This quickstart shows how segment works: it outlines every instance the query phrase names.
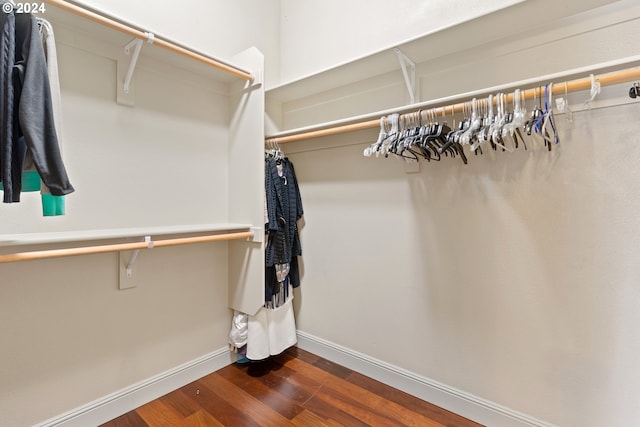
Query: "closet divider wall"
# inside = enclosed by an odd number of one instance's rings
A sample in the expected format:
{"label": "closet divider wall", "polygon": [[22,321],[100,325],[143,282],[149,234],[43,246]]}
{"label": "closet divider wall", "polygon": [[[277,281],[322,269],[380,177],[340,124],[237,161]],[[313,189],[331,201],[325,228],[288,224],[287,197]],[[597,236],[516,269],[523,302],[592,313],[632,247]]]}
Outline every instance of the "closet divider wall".
{"label": "closet divider wall", "polygon": [[[137,254],[132,250],[0,264],[0,339],[3,343],[0,377],[0,425],[32,425],[47,419],[42,425],[97,425],[129,409],[132,399],[150,400],[231,362],[226,341],[233,309],[253,314],[263,305],[264,261],[262,238],[264,175],[262,144],[264,139],[263,54],[251,47],[224,63],[251,74],[236,76],[145,41],[132,77],[130,93],[123,93],[123,81],[132,58],[123,51],[132,36],[48,4],[42,17],[51,22],[56,36],[62,93],[64,130],[63,157],[77,192],[67,197],[67,213],[64,217],[42,218],[38,200],[25,193],[21,203],[0,206],[0,256],[17,253],[95,247],[125,244],[148,246],[144,240],[172,242],[193,238],[193,244],[143,249]],[[232,241],[198,243],[218,234],[229,235]]]}

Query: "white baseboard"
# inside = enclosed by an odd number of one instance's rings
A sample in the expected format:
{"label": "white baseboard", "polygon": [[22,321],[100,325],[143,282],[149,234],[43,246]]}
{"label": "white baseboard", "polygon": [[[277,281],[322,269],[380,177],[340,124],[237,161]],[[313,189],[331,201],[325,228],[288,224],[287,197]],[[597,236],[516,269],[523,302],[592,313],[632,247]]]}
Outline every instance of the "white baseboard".
{"label": "white baseboard", "polygon": [[[304,332],[298,330],[298,347],[429,402],[487,426],[494,427],[558,427],[529,416],[403,369]],[[92,402],[39,424],[34,427],[83,427],[100,425],[140,406],[233,363],[235,359],[227,348],[223,348]]]}
{"label": "white baseboard", "polygon": [[298,347],[386,384],[443,408],[487,426],[494,427],[558,427],[470,394],[371,357],[298,330]]}
{"label": "white baseboard", "polygon": [[229,349],[223,348],[191,361],[104,397],[37,425],[35,427],[83,427],[100,425],[181,387],[233,363],[233,359]]}

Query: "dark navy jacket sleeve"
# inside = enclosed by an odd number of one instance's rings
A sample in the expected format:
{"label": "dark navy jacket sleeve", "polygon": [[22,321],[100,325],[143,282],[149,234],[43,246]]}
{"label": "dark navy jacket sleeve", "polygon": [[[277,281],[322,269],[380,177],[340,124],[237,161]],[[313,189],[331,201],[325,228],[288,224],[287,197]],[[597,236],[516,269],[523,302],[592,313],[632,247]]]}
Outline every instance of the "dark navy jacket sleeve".
{"label": "dark navy jacket sleeve", "polygon": [[[15,60],[15,17],[13,12],[0,14],[0,107],[0,179],[4,186],[3,201],[8,203],[15,201],[12,190],[14,185],[13,183],[12,166],[14,144],[14,112],[15,106],[13,81],[12,76]],[[0,0],[0,4],[6,3]]]}

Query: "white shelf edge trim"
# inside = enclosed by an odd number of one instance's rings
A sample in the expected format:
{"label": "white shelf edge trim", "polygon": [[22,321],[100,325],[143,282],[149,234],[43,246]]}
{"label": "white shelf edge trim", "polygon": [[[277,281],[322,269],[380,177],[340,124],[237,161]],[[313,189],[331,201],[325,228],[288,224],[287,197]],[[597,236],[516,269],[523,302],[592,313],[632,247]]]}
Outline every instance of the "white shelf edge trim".
{"label": "white shelf edge trim", "polygon": [[225,367],[234,362],[233,357],[228,348],[225,347],[145,380],[125,388],[36,425],[33,427],[82,427],[102,424],[120,416],[140,406],[186,385],[209,374]]}
{"label": "white shelf edge trim", "polygon": [[[212,60],[246,74],[251,74],[251,72],[244,68],[233,63],[228,60],[205,52],[185,44],[172,38],[154,32],[152,37],[157,38],[205,58]],[[84,10],[89,13],[94,14],[130,28],[137,31],[151,33],[142,28],[137,24],[118,15],[107,12],[105,9],[88,5],[72,0],[73,1],[64,0],[65,2]],[[108,29],[103,23],[95,22],[85,16],[75,14],[73,11],[66,10],[57,4],[51,3],[59,12],[68,16],[72,14],[84,20],[86,25],[98,25]],[[110,28],[115,32],[123,33],[121,30]]]}
{"label": "white shelf edge trim", "polygon": [[370,58],[388,53],[395,48],[403,48],[410,44],[433,36],[444,31],[458,27],[462,28],[463,25],[475,20],[514,6],[528,0],[511,0],[479,16],[473,17],[468,17],[441,25],[440,27],[432,28],[424,33],[404,39],[373,51],[361,54],[353,59],[328,66],[318,71],[312,72],[278,84],[266,90],[266,92],[275,92],[297,84],[300,84],[327,73],[332,72]]}
{"label": "white shelf edge trim", "polygon": [[214,232],[237,231],[248,231],[252,229],[252,225],[248,224],[224,223],[216,224],[202,224],[129,228],[121,228],[54,232],[11,234],[0,234],[0,247],[5,246],[28,245],[70,242],[93,240],[112,239],[164,235]]}
{"label": "white shelf edge trim", "polygon": [[574,76],[601,72],[608,69],[640,63],[640,55],[635,55],[608,62],[600,63],[555,73],[504,84],[426,101],[392,108],[375,112],[297,128],[280,131],[266,136],[266,139],[275,139],[301,133],[319,130],[366,121],[397,113],[404,113],[420,109],[425,109],[455,102],[461,102],[465,100],[470,100],[474,97],[479,97],[498,92],[508,92],[516,88],[525,88],[539,84],[568,78]]}
{"label": "white shelf edge trim", "polygon": [[298,347],[367,376],[467,418],[491,427],[559,427],[471,394],[372,357],[298,330]]}

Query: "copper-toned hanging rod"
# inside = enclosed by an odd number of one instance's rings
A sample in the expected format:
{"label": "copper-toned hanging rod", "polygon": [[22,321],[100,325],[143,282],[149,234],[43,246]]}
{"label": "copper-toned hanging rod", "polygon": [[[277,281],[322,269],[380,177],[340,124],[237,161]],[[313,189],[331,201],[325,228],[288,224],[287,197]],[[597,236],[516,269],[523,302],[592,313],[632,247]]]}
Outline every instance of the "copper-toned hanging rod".
{"label": "copper-toned hanging rod", "polygon": [[139,242],[82,247],[36,251],[0,255],[0,263],[3,263],[72,256],[124,251],[190,244],[208,242],[245,239],[249,239],[253,237],[253,231],[238,232],[191,237]]}
{"label": "copper-toned hanging rod", "polygon": [[[316,130],[304,130],[286,135],[266,138],[266,142],[281,144],[351,132],[371,128],[378,128],[380,125],[380,118],[375,118],[325,128]],[[602,86],[607,86],[640,80],[640,67],[635,67],[606,73],[593,76],[594,80],[598,82]],[[585,77],[553,84],[552,89],[553,94],[564,94],[565,92],[574,92],[588,90],[592,88],[592,76]],[[430,109],[439,115],[452,114],[462,112],[468,101],[447,105],[434,107]],[[540,98],[543,93],[544,87],[539,86],[534,88],[528,89],[523,91],[525,99],[529,100],[535,97]],[[508,93],[508,101],[511,102],[513,98],[513,93]],[[400,111],[407,111],[406,107]]]}
{"label": "copper-toned hanging rod", "polygon": [[[117,30],[141,40],[148,40],[149,34],[145,32],[129,26],[108,17],[104,16],[63,0],[43,0],[48,4],[52,5],[80,16],[110,28]],[[248,72],[220,61],[188,49],[163,39],[154,35],[153,44],[215,68],[242,79],[249,81],[253,80],[252,74]]]}

